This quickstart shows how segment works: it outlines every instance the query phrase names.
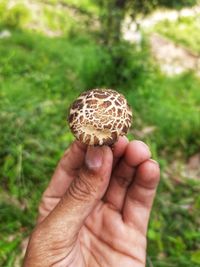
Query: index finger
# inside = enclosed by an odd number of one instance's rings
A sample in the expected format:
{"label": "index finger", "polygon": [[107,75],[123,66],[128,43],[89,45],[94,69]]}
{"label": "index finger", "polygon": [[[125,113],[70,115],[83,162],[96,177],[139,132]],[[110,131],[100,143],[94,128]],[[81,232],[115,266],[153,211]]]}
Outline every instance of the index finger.
{"label": "index finger", "polygon": [[49,184],[47,188],[44,193],[44,195],[51,197],[62,197],[64,193],[65,193],[71,182],[74,179],[77,172],[81,167],[83,163],[87,147],[79,142],[80,141],[74,141],[66,151],[58,164]]}

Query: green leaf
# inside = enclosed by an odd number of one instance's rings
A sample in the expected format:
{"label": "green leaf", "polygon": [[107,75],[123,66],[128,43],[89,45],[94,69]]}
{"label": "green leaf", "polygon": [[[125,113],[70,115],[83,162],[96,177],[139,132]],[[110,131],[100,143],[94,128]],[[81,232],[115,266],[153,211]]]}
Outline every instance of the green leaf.
{"label": "green leaf", "polygon": [[194,251],[191,256],[191,260],[192,262],[200,264],[200,250],[196,250],[198,251]]}

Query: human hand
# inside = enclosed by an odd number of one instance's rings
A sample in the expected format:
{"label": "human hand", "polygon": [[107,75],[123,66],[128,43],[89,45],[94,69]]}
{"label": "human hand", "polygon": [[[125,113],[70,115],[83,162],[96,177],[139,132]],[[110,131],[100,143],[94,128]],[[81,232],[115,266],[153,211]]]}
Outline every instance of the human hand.
{"label": "human hand", "polygon": [[129,142],[125,137],[121,137],[111,150],[109,146],[97,147],[87,147],[76,141],[68,149],[59,163],[52,178],[48,187],[44,192],[41,203],[39,207],[39,216],[37,224],[30,238],[24,262],[24,267],[45,267],[49,266],[66,267],[144,267],[146,259],[146,235],[150,212],[159,179],[159,167],[157,163],[150,159],[151,154],[148,148],[143,142],[137,141],[133,141]]}

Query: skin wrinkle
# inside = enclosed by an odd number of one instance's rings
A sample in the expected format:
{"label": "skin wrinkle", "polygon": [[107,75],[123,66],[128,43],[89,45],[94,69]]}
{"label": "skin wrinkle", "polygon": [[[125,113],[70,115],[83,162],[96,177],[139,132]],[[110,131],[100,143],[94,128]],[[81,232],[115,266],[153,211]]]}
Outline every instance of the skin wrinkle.
{"label": "skin wrinkle", "polygon": [[[145,235],[147,230],[146,226],[144,227],[139,227],[138,224],[130,220],[128,220],[123,217],[123,219],[127,226],[130,226],[128,227],[133,228],[134,226],[135,230],[137,230],[139,234],[143,236],[145,232]],[[148,219],[149,217],[149,215],[147,211],[146,216],[144,216],[144,214],[142,215]]]}
{"label": "skin wrinkle", "polygon": [[[132,222],[132,221],[129,217],[127,213],[125,214],[127,215],[123,214],[122,215],[122,219],[126,225],[127,225],[132,228],[134,227],[136,231],[138,231],[139,234],[143,236],[146,232],[147,230],[147,226],[149,225],[142,226],[135,222]],[[147,219],[149,218],[148,209],[148,208],[143,207],[140,205],[142,204],[138,205],[138,208],[142,210],[143,216],[144,217]],[[136,201],[133,203],[135,204],[138,202]],[[142,212],[138,213],[140,212],[137,213],[139,214]]]}
{"label": "skin wrinkle", "polygon": [[[122,160],[119,163],[119,165],[115,172],[113,172],[111,180],[112,178],[116,180],[119,186],[121,186],[123,188],[127,188],[131,183],[132,182],[135,175],[135,168],[128,165],[124,159],[120,159]],[[124,172],[122,173],[121,169],[124,169]]]}
{"label": "skin wrinkle", "polygon": [[[134,244],[136,248],[139,247],[140,247],[141,250],[146,249],[146,238],[143,238],[144,234],[144,230],[142,233],[139,228],[139,231],[137,227],[135,227],[134,232]],[[107,243],[112,247],[116,246],[117,242],[116,244],[115,240],[111,239],[110,241],[108,238]],[[126,226],[126,229],[128,225],[129,230],[131,230],[130,225],[126,223],[125,222]],[[131,257],[135,257],[135,255],[127,254],[128,255]],[[138,237],[139,236],[138,240],[135,240],[135,237]],[[122,251],[121,249],[121,253],[124,253],[123,249]],[[123,217],[122,220],[123,222]],[[132,234],[131,232],[130,234]]]}
{"label": "skin wrinkle", "polygon": [[[62,240],[63,241],[57,241],[57,243],[54,239],[54,237],[50,238],[50,237],[48,238],[52,239],[52,242],[48,242],[53,244],[52,245],[51,247],[46,247],[47,240],[46,239],[47,235],[46,234],[44,239],[43,239],[45,242],[44,249],[42,249],[48,253],[42,253],[45,255],[49,255],[51,252],[51,258],[54,259],[56,255],[60,255],[58,256],[65,255],[62,259],[67,258],[73,251],[73,249],[76,253],[76,249],[75,251],[74,249],[77,244],[76,241],[77,241],[77,237],[76,235],[73,240],[73,237],[70,243],[68,240],[67,242]],[[59,260],[55,262],[58,262],[62,260],[60,258]],[[73,254],[71,257],[73,258]]]}
{"label": "skin wrinkle", "polygon": [[[82,201],[90,200],[92,191],[91,192],[91,188],[88,185],[84,180],[80,180],[80,178],[76,179],[75,179],[71,185],[68,190],[68,195],[69,195],[74,199],[81,202]],[[82,188],[83,186],[84,184],[84,189]],[[93,192],[94,194],[94,191]]]}
{"label": "skin wrinkle", "polygon": [[86,267],[86,264],[84,256],[83,259],[85,267]]}
{"label": "skin wrinkle", "polygon": [[[91,248],[88,248],[86,244],[87,243],[85,243],[81,241],[80,241],[82,244],[84,248],[86,248],[91,254],[92,249],[91,251]],[[107,261],[106,266],[108,266],[108,262]],[[85,227],[89,230],[86,226]],[[103,266],[101,265],[100,265],[101,267]],[[105,261],[105,256],[104,259]],[[88,266],[90,267],[90,265]],[[92,254],[93,254],[93,253],[92,252]]]}
{"label": "skin wrinkle", "polygon": [[[138,180],[135,185],[136,185],[143,188],[147,190],[154,190],[155,189],[155,185],[156,187],[159,181],[156,183],[156,186],[154,182],[154,185],[150,186],[148,185],[147,187],[145,183],[142,183],[138,178]],[[154,181],[155,179],[156,178],[151,179]]]}
{"label": "skin wrinkle", "polygon": [[[64,238],[70,233],[67,232],[60,234],[59,229],[62,229],[63,227],[61,223],[62,223],[62,220],[58,220],[57,218],[52,222],[50,217],[52,217],[52,216],[51,212],[46,218],[46,220],[44,220],[39,224],[37,229],[35,232],[36,238],[34,239],[39,240],[45,240],[45,243],[49,243],[47,241],[47,236],[48,238],[48,239],[53,241],[53,245],[57,243],[60,245],[61,243],[61,249],[69,247],[76,243],[77,239],[77,234],[71,235],[70,236],[70,241]],[[62,205],[62,198],[61,201],[60,200],[59,205]],[[56,241],[54,241],[55,237],[56,235]],[[53,233],[52,237],[51,234],[51,233]],[[42,235],[40,233],[41,231]]]}
{"label": "skin wrinkle", "polygon": [[[139,198],[138,199],[135,199],[135,196],[131,194],[128,195],[128,196],[130,200],[131,201],[141,206],[144,208],[144,207],[148,209],[151,207],[152,203],[151,201],[146,201],[143,196],[148,194],[148,196],[152,199],[155,194],[155,188],[150,189],[149,188],[147,193],[146,190],[148,189],[144,188],[141,188],[141,186],[135,185],[133,186],[138,186],[139,188],[137,189],[141,191],[138,195]],[[141,196],[139,197],[139,195],[143,195]],[[143,193],[140,193],[142,192],[143,190]]]}
{"label": "skin wrinkle", "polygon": [[[59,253],[55,252],[57,253],[51,253],[57,250],[52,251],[54,250],[49,250],[49,247],[46,247],[46,244],[44,245],[40,243],[39,245],[40,249],[36,251],[38,252],[37,253],[35,256],[35,254],[30,256],[29,254],[29,261],[32,261],[33,258],[33,262],[35,258],[42,259],[38,262],[43,262],[44,256],[45,258],[45,262],[51,262],[53,258],[53,260],[58,260],[56,259],[57,257],[59,262],[60,258],[61,255],[59,251]],[[37,265],[43,267],[44,265],[45,264],[39,265],[41,264]],[[66,256],[66,251],[62,253],[65,254],[65,258]],[[50,266],[48,265],[50,264],[46,265],[46,266]],[[47,252],[49,253],[46,253]]]}
{"label": "skin wrinkle", "polygon": [[[95,255],[92,251],[92,250],[89,249],[86,244],[83,244],[85,249],[93,256],[94,260],[98,266],[99,267],[103,266],[101,265],[100,264],[97,259]],[[85,262],[85,266],[88,266],[86,264]],[[89,262],[89,264],[90,264],[90,263]]]}
{"label": "skin wrinkle", "polygon": [[[113,250],[118,253],[126,256],[143,264],[145,264],[144,262],[137,258],[137,257],[125,252],[116,250],[116,249],[112,247]],[[85,225],[86,229],[89,231],[92,236],[94,236],[97,241],[100,241],[105,245],[110,248],[110,245],[107,244],[106,241],[105,241],[100,237],[102,236],[98,236],[94,233],[93,233],[89,227],[90,226]]]}
{"label": "skin wrinkle", "polygon": [[145,263],[140,259],[135,256],[132,255],[128,253],[125,253],[121,251],[119,251],[113,247],[109,247],[111,246],[105,242],[101,237],[96,235],[96,234],[92,232],[90,228],[87,226],[85,226],[86,228],[95,239],[98,242],[102,242],[105,246],[110,248],[110,249],[115,251],[116,253],[121,254],[122,254],[123,257],[124,255],[132,259],[133,260],[138,262],[144,265]]}
{"label": "skin wrinkle", "polygon": [[[133,227],[142,235],[146,234],[147,228],[147,226],[146,225],[142,227],[140,224],[139,226],[137,222],[136,224],[131,218],[130,219],[127,213],[125,214],[127,215],[122,214],[122,218],[124,222],[127,225],[131,227]],[[140,208],[138,209],[142,210],[143,216],[145,218],[144,220],[148,221],[150,215],[149,212],[149,208],[151,208],[152,204],[152,203],[148,206],[150,207],[143,207],[141,203],[138,201],[134,201],[135,209]]]}
{"label": "skin wrinkle", "polygon": [[128,177],[127,177],[123,175],[117,175],[115,174],[114,176],[120,187],[121,186],[122,188],[126,188],[131,184],[133,177],[134,176]]}
{"label": "skin wrinkle", "polygon": [[121,211],[112,203],[108,202],[106,203],[108,207],[119,214],[121,214]]}
{"label": "skin wrinkle", "polygon": [[[82,171],[80,171],[78,178],[75,179],[72,183],[68,190],[69,195],[72,195],[76,200],[77,196],[80,196],[80,201],[89,199],[95,195],[97,191],[97,188],[90,183],[89,180],[97,178],[95,174],[95,170],[94,172],[90,171],[85,167]],[[103,180],[102,176],[99,176],[99,180],[102,181],[104,181]],[[84,185],[84,190],[83,188]],[[80,193],[77,193],[78,192]],[[83,194],[80,194],[81,193]]]}
{"label": "skin wrinkle", "polygon": [[[74,246],[73,245],[71,249],[67,254],[66,253],[64,257],[59,260],[55,262],[50,266],[55,267],[56,267],[56,265],[57,264],[60,262],[65,260],[70,254],[70,253],[75,252],[73,253],[76,254],[71,256],[71,260],[68,260],[67,262],[67,267],[71,265],[74,261],[75,259],[76,261],[76,257],[75,257],[78,251],[78,250],[73,249],[78,245],[76,243]],[[60,265],[57,266],[57,267],[60,267]],[[63,265],[63,267],[66,266],[66,265]]]}
{"label": "skin wrinkle", "polygon": [[[146,248],[146,237],[144,237],[144,231],[142,234],[141,232],[136,229],[138,228],[133,228],[134,230],[134,239],[136,238],[139,234],[140,238],[136,243],[135,240],[134,241],[136,245],[138,243],[139,246],[141,246],[141,248]],[[103,224],[102,224],[106,231],[107,228],[108,229],[109,222],[110,222],[109,218],[106,216],[105,215],[103,222]],[[121,212],[118,211],[117,213],[120,215],[120,221],[122,221],[123,223],[123,227],[127,228],[127,224],[125,222],[124,224],[123,219]],[[115,227],[111,229],[113,231],[114,229],[114,233],[111,232],[109,233],[110,235],[114,234],[115,236],[116,232],[115,234],[115,229],[118,229],[118,233],[119,231],[119,228],[116,224]],[[127,231],[122,229],[120,233],[119,232],[118,234],[117,239],[121,237],[119,236],[124,236],[124,230],[125,232]],[[130,226],[129,228],[128,226],[129,231],[131,230]],[[117,217],[116,220],[117,222]],[[114,244],[115,246],[115,241]]]}
{"label": "skin wrinkle", "polygon": [[[139,165],[137,164],[131,165],[127,160],[125,156],[124,161],[126,162],[127,166],[132,167],[130,168],[136,167]],[[149,160],[145,158],[145,159],[142,158],[139,160],[140,164],[146,161],[147,160]]]}

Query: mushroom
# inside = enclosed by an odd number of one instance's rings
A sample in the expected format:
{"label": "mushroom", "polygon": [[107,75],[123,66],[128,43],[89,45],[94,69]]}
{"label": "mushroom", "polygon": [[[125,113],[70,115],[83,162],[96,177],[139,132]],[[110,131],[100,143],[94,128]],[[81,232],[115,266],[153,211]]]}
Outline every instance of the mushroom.
{"label": "mushroom", "polygon": [[112,145],[118,140],[119,136],[122,136],[126,134],[131,125],[132,113],[127,101],[123,95],[111,89],[94,89],[82,93],[72,104],[70,108],[68,120],[70,128],[76,139],[85,144],[90,145]]}

